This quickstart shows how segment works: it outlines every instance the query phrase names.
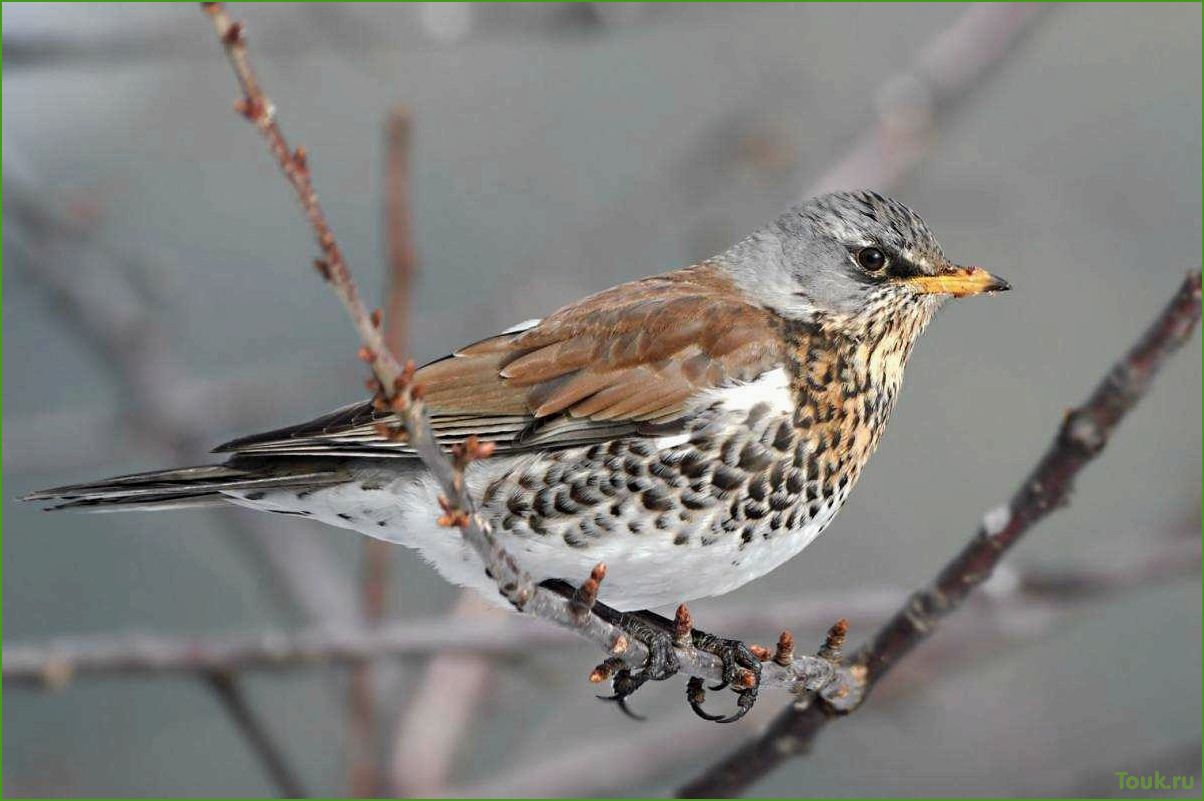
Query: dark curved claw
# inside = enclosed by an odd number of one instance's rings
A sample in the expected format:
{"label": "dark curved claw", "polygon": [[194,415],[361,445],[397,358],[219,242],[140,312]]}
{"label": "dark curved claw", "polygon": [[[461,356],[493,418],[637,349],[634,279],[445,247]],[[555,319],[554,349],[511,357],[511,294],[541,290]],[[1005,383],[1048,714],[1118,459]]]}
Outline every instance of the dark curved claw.
{"label": "dark curved claw", "polygon": [[692,676],[687,683],[686,696],[689,706],[698,717],[711,722],[723,722],[723,716],[710,714],[703,709],[701,705],[705,702],[706,692],[702,679]]}
{"label": "dark curved claw", "polygon": [[756,702],[757,696],[757,687],[755,686],[749,689],[739,691],[737,697],[737,710],[729,716],[718,721],[721,723],[730,723],[735,722],[741,719],[752,709]]}
{"label": "dark curved claw", "polygon": [[687,700],[690,707],[697,716],[710,722],[725,723],[732,723],[741,719],[752,709],[755,704],[757,693],[756,687],[737,691],[737,711],[727,716],[715,715],[707,712],[702,708],[706,695],[702,680],[692,676],[687,685]]}
{"label": "dark curved claw", "polygon": [[615,694],[611,696],[596,696],[601,700],[616,702],[622,712],[632,719],[640,721],[647,720],[644,716],[639,715],[631,710],[627,703],[627,698],[633,694],[651,677],[647,675],[647,670],[642,670],[637,674],[628,669],[624,668],[619,670],[614,676],[612,684]]}
{"label": "dark curved claw", "polygon": [[707,713],[700,706],[706,698],[702,679],[691,678],[687,685],[687,700],[694,712],[705,720],[723,723],[730,723],[742,719],[754,705],[757,699],[761,674],[761,663],[743,642],[722,638],[696,631],[694,641],[696,648],[718,656],[723,661],[723,681],[709,689],[718,691],[734,684],[741,668],[752,672],[753,680],[750,686],[736,689],[737,697],[737,711],[726,717]]}

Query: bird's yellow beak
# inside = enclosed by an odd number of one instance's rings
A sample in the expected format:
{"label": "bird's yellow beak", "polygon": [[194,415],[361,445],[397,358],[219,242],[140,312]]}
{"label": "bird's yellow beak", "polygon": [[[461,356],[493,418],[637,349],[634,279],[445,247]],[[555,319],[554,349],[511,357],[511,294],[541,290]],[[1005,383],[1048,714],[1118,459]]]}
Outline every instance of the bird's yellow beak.
{"label": "bird's yellow beak", "polygon": [[951,265],[936,275],[928,275],[908,276],[904,281],[921,292],[931,294],[947,294],[957,297],[1005,291],[1011,288],[1007,281],[994,275],[979,267],[966,267]]}

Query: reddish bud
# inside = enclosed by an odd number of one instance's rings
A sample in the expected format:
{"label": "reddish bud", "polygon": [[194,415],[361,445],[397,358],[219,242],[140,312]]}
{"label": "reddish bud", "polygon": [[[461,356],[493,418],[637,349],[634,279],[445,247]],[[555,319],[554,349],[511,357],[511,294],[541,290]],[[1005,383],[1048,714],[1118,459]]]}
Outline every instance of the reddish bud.
{"label": "reddish bud", "polygon": [[688,647],[692,645],[692,632],[694,627],[692,616],[686,604],[680,604],[676,611],[674,621],[673,638],[674,644],[680,647]]}
{"label": "reddish bud", "polygon": [[601,583],[606,576],[606,567],[604,563],[598,563],[592,570],[590,575],[576,591],[570,602],[570,609],[574,617],[580,620],[588,615],[596,602]]}
{"label": "reddish bud", "polygon": [[849,627],[848,620],[841,618],[829,630],[824,643],[819,652],[819,656],[830,661],[840,661],[845,643]]}
{"label": "reddish bud", "polygon": [[737,672],[735,677],[732,682],[733,687],[741,689],[750,689],[757,685],[757,675],[752,671],[747,669],[741,668]]}
{"label": "reddish bud", "polygon": [[783,631],[779,638],[773,658],[776,663],[784,666],[789,665],[793,662],[795,645],[794,637],[790,631]]}

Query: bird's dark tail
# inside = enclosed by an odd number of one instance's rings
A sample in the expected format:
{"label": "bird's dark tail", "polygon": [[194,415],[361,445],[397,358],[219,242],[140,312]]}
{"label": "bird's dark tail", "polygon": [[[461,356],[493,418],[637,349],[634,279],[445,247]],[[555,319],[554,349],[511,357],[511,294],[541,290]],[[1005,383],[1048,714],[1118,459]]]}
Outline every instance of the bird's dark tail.
{"label": "bird's dark tail", "polygon": [[215,465],[169,469],[115,477],[96,482],[65,486],[35,492],[22,497],[23,501],[49,501],[53,504],[46,509],[75,509],[85,511],[116,511],[142,509],[188,508],[218,505],[226,502],[223,491],[265,489],[280,487],[326,485],[345,480],[335,469],[304,471],[281,469],[279,464],[264,468],[251,463],[247,466]]}

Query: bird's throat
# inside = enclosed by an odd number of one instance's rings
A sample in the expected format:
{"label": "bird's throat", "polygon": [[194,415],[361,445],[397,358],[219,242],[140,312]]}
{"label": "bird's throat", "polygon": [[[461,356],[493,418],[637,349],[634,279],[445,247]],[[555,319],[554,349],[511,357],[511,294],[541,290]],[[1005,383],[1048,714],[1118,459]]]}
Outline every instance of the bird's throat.
{"label": "bird's throat", "polygon": [[915,337],[902,336],[888,328],[869,327],[857,337],[816,325],[787,325],[788,358],[786,367],[795,404],[794,424],[800,435],[797,445],[819,469],[821,482],[833,491],[848,492],[875,449],[896,401],[904,369]]}

